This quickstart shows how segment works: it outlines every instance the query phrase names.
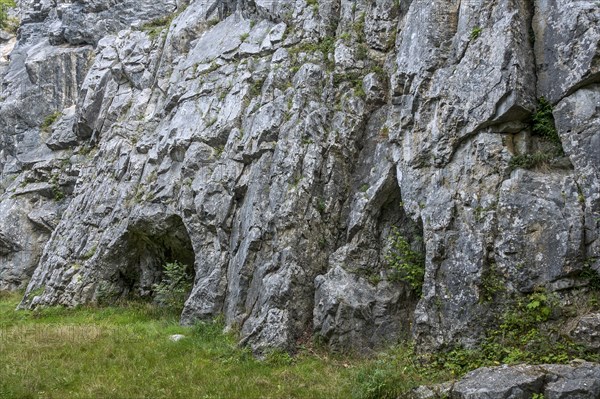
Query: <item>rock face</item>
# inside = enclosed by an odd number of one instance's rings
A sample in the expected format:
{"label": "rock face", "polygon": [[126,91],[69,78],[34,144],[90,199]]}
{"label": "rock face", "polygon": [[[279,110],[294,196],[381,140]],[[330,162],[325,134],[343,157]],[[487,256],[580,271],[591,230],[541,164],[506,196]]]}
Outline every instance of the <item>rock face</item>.
{"label": "rock face", "polygon": [[448,398],[455,399],[528,399],[534,397],[542,397],[546,399],[594,399],[600,397],[600,365],[593,363],[584,363],[572,365],[505,366],[490,368],[482,368],[471,372],[454,384],[444,384],[437,387],[421,387],[415,390],[413,398],[418,399]]}
{"label": "rock face", "polygon": [[[405,0],[265,1],[142,0],[114,2],[106,0],[59,2],[23,0],[20,5],[21,26],[9,61],[1,62],[0,134],[0,290],[28,286],[22,306],[71,305],[129,295],[150,296],[166,262],[178,261],[194,266],[194,285],[181,317],[186,324],[223,313],[228,325],[239,327],[243,341],[259,352],[270,346],[289,349],[312,335],[321,336],[332,348],[372,348],[411,332],[423,349],[478,342],[486,324],[503,305],[487,289],[489,274],[497,274],[507,295],[520,296],[539,288],[581,297],[588,295],[583,271],[600,271],[600,73],[599,69],[600,11],[595,2],[558,0],[485,2]],[[530,120],[541,96],[551,103],[564,155],[533,169],[522,169],[516,160],[544,151],[546,143],[532,131]],[[421,299],[395,277],[386,256],[394,232],[399,232],[413,251],[425,255],[425,275]]]}

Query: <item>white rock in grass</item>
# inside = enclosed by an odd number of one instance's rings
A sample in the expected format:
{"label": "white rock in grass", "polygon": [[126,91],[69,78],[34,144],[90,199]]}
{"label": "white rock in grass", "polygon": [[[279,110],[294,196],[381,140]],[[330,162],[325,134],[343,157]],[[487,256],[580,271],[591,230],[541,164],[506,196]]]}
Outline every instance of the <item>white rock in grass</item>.
{"label": "white rock in grass", "polygon": [[185,338],[185,335],[179,334],[176,334],[169,336],[169,340],[175,342],[177,342]]}

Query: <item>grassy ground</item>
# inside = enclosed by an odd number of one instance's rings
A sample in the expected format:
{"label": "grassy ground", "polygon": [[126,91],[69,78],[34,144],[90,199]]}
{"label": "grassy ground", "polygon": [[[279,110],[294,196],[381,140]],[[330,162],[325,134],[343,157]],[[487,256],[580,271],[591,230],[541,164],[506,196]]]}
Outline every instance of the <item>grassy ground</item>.
{"label": "grassy ground", "polygon": [[[14,311],[21,296],[14,294],[0,294],[0,398],[109,398],[114,399],[161,398],[347,398],[392,397],[409,387],[440,379],[440,375],[423,375],[421,369],[412,363],[410,348],[400,348],[377,359],[365,360],[335,357],[307,350],[292,359],[288,354],[274,353],[264,361],[256,360],[247,350],[236,347],[234,337],[221,334],[222,328],[218,322],[189,327],[178,326],[176,318],[148,304],[132,303],[120,307],[100,308],[84,307],[76,309],[51,308],[38,311]],[[184,334],[187,338],[173,343],[167,338],[172,334]]]}

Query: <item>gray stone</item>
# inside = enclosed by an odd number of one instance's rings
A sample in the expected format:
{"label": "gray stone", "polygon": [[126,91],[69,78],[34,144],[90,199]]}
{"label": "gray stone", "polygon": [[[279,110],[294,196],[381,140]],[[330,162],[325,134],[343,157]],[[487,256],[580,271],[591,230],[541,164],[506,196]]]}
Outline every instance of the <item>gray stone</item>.
{"label": "gray stone", "polygon": [[453,386],[451,397],[455,399],[524,399],[531,398],[532,394],[541,392],[544,385],[545,374],[542,370],[533,368],[528,366],[520,366],[506,367],[496,368],[481,368],[469,373],[462,379]]}
{"label": "gray stone", "polygon": [[600,349],[600,313],[591,313],[580,317],[575,326],[570,332],[570,336],[577,342],[592,350],[596,350]]}
{"label": "gray stone", "polygon": [[[19,1],[21,20],[18,37],[0,45],[0,289],[17,289],[31,280],[21,306],[73,305],[134,295],[149,298],[166,262],[178,260],[194,268],[194,284],[180,319],[187,324],[223,314],[228,328],[240,328],[241,341],[260,353],[272,347],[291,350],[312,335],[321,336],[332,349],[368,352],[410,332],[422,351],[452,345],[475,346],[506,305],[499,295],[488,302],[485,277],[494,269],[502,278],[504,294],[518,298],[540,288],[583,301],[589,296],[581,275],[585,265],[600,271],[600,188],[598,148],[598,9],[593,3],[552,0],[487,2],[377,1],[319,1],[316,6],[290,1],[245,1],[105,0],[61,2]],[[550,100],[566,156],[532,171],[511,167],[511,159],[546,147],[531,131],[530,117],[542,95]],[[395,230],[426,259],[422,298],[412,293],[408,284],[397,280],[386,255]]]}
{"label": "gray stone", "polygon": [[182,340],[186,338],[186,336],[181,334],[174,334],[169,336],[169,340],[173,342],[177,342]]}
{"label": "gray stone", "polygon": [[536,394],[545,398],[558,399],[591,399],[600,397],[600,364],[582,362],[569,365],[543,365],[535,366],[523,365],[482,368],[472,371],[454,383],[447,383],[430,387],[422,386],[412,392],[412,399],[448,397],[454,399],[527,399]]}

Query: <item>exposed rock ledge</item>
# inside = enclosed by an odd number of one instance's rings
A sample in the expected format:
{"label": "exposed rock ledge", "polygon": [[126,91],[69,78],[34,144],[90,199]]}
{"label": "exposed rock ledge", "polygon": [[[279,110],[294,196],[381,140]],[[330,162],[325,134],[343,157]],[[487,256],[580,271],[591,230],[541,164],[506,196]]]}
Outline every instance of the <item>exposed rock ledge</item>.
{"label": "exposed rock ledge", "polygon": [[413,393],[413,399],[515,399],[596,399],[600,398],[600,364],[585,362],[572,362],[571,365],[527,365],[488,367],[478,369],[471,372],[457,382],[441,384],[431,387],[419,387]]}

